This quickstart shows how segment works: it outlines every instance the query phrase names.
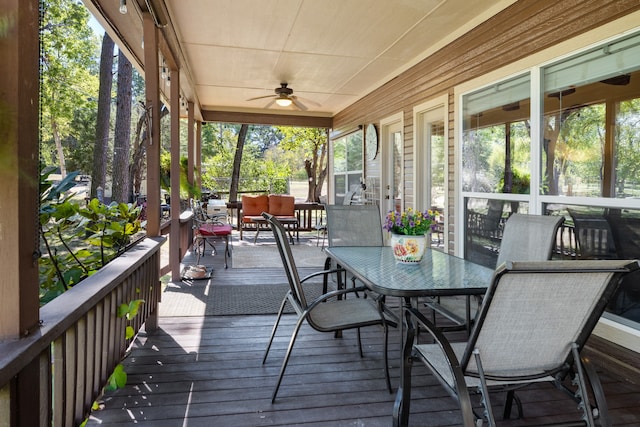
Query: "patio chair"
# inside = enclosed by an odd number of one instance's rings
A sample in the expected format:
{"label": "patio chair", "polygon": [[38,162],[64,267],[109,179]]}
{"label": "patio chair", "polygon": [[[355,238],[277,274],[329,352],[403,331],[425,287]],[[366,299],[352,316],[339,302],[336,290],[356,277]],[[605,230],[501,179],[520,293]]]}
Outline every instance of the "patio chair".
{"label": "patio chair", "polygon": [[578,249],[578,257],[584,259],[619,259],[613,233],[609,221],[600,213],[588,213],[580,212],[574,209],[567,209],[574,223],[574,229],[576,237]]}
{"label": "patio chair", "polygon": [[[496,425],[489,391],[503,391],[537,382],[550,382],[573,397],[578,403],[575,407],[582,411],[582,424],[565,424],[594,426],[596,418],[601,425],[609,425],[607,406],[598,376],[586,359],[581,359],[580,353],[623,276],[639,267],[637,260],[600,260],[586,261],[507,262],[498,268],[488,289],[478,317],[468,341],[451,343],[437,327],[414,308],[406,308],[404,312],[408,325],[407,342],[412,343],[415,332],[414,320],[422,331],[428,331],[436,343],[408,345],[404,349],[403,390],[398,391],[394,413],[394,422],[403,414],[403,425],[408,421],[408,412],[400,410],[410,396],[411,366],[414,361],[422,362],[458,402],[465,427],[476,427],[486,420],[490,426]],[[472,405],[470,392],[480,393],[480,404]]]}
{"label": "patio chair", "polygon": [[262,362],[265,363],[282,315],[287,303],[291,304],[298,316],[272,396],[272,403],[274,402],[289,360],[296,339],[301,326],[305,321],[314,329],[321,332],[333,332],[350,329],[357,329],[357,338],[361,358],[363,354],[360,333],[360,328],[373,325],[382,326],[384,333],[384,366],[387,388],[391,390],[387,356],[388,340],[388,325],[397,326],[392,322],[387,320],[379,303],[370,299],[356,298],[346,298],[346,296],[364,290],[364,287],[341,289],[325,293],[312,301],[308,301],[304,291],[303,283],[312,277],[329,273],[333,271],[320,271],[300,279],[290,247],[285,228],[275,217],[267,213],[263,213],[272,229],[282,260],[290,287],[281,304]]}
{"label": "patio chair", "polygon": [[232,232],[232,226],[226,223],[226,214],[222,213],[210,216],[206,214],[201,204],[197,201],[192,200],[191,204],[193,215],[193,249],[196,253],[196,264],[200,264],[200,259],[206,251],[206,245],[211,246],[213,255],[218,254],[214,244],[215,239],[220,239],[225,242],[224,255],[224,264],[226,269],[228,266],[227,258],[231,256],[230,239]]}
{"label": "patio chair", "polygon": [[[384,246],[382,231],[382,225],[379,208],[375,205],[325,205],[326,214],[327,242],[328,247],[351,246]],[[330,268],[330,263],[331,259],[328,257],[325,263],[325,269]],[[341,276],[338,276],[339,280],[337,285],[342,286]],[[324,293],[327,289],[326,281],[324,284]],[[355,278],[351,279],[355,286]]]}
{"label": "patio chair", "polygon": [[[516,213],[511,215],[505,224],[496,266],[497,267],[507,261],[543,261],[551,259],[555,245],[557,232],[564,220],[562,216],[520,214]],[[454,322],[455,326],[449,329],[455,330],[463,328],[470,332],[471,326],[471,321],[475,316],[479,303],[474,307],[471,303],[471,297],[465,297],[464,307],[465,313],[460,313],[459,305],[447,304],[447,300],[452,298],[441,299],[434,303],[428,302],[428,306]]]}

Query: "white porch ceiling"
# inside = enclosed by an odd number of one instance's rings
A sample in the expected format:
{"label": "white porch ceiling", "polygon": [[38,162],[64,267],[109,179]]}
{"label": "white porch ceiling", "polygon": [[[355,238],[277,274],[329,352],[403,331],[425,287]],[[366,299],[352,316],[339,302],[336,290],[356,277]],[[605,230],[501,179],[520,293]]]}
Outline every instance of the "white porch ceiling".
{"label": "white porch ceiling", "polygon": [[[254,97],[272,95],[281,82],[285,81],[308,110],[303,115],[332,116],[511,4],[516,0],[184,0],[153,0],[154,4],[163,1],[169,14],[169,27],[176,34],[181,65],[181,83],[190,86],[184,90],[203,110],[234,111],[285,114],[301,114],[296,108],[273,105],[267,110],[263,109],[271,99],[247,100]],[[103,9],[116,7],[117,0],[84,0],[104,4]]]}

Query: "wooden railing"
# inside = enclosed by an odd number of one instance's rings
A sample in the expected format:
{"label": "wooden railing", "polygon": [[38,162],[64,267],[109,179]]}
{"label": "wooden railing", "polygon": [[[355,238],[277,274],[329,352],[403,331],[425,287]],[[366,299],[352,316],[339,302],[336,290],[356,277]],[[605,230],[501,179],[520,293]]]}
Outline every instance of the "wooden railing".
{"label": "wooden railing", "polygon": [[[160,265],[160,247],[164,238],[146,238],[94,274],[40,309],[41,326],[36,332],[16,340],[0,342],[0,425],[22,426],[26,425],[69,426],[79,425],[86,417],[93,403],[115,367],[122,359],[130,342],[125,339],[125,329],[128,324],[137,332],[145,322],[147,331],[157,328],[157,310],[161,292],[159,279]],[[145,301],[136,317],[129,321],[117,316],[118,306],[137,299]]]}

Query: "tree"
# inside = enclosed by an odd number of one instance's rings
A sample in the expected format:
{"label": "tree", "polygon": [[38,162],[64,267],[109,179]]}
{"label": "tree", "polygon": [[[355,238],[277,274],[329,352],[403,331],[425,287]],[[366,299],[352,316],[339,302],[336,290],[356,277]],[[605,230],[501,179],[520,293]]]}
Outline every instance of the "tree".
{"label": "tree", "polygon": [[233,164],[233,168],[231,178],[231,183],[229,193],[229,201],[237,201],[238,188],[240,175],[240,169],[244,147],[245,142],[248,130],[248,124],[242,124],[239,131],[237,141]]}
{"label": "tree", "polygon": [[97,119],[96,123],[95,140],[93,155],[93,166],[91,188],[91,198],[97,197],[97,187],[104,189],[106,185],[106,179],[110,122],[111,102],[113,58],[114,43],[107,33],[105,32],[103,37],[100,61],[100,70]]}
{"label": "tree", "polygon": [[129,202],[130,198],[129,187],[129,166],[131,120],[132,88],[132,65],[120,49],[118,59],[117,104],[114,143],[114,156],[112,178],[112,197],[113,201],[122,202]]}
{"label": "tree", "polygon": [[327,149],[328,138],[326,129],[318,128],[306,128],[278,127],[279,132],[284,136],[280,143],[282,148],[291,150],[302,149],[303,155],[305,160],[304,165],[308,180],[308,188],[307,201],[314,202],[319,202],[322,188],[328,172]]}
{"label": "tree", "polygon": [[[42,98],[41,109],[42,113],[41,130],[44,160],[50,163],[56,158],[62,175],[66,174],[65,150],[62,142],[70,132],[70,124],[76,110],[89,108],[92,99],[97,91],[97,77],[95,73],[95,58],[97,51],[97,39],[88,23],[89,19],[89,12],[81,3],[69,0],[49,0],[42,3],[41,51],[42,81],[41,92]],[[54,148],[50,147],[53,140]]]}

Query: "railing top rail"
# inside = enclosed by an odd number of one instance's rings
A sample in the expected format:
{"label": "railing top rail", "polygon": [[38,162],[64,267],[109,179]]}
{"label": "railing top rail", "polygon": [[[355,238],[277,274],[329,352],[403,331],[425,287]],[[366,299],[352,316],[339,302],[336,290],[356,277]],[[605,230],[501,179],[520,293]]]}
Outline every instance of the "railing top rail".
{"label": "railing top rail", "polygon": [[117,257],[95,274],[85,279],[80,283],[47,304],[40,309],[41,327],[31,334],[16,340],[9,340],[0,342],[0,387],[6,384],[65,331],[80,319],[91,308],[101,300],[125,277],[129,275],[140,263],[145,261],[159,250],[166,238],[159,237],[155,238],[146,238],[123,254]]}

